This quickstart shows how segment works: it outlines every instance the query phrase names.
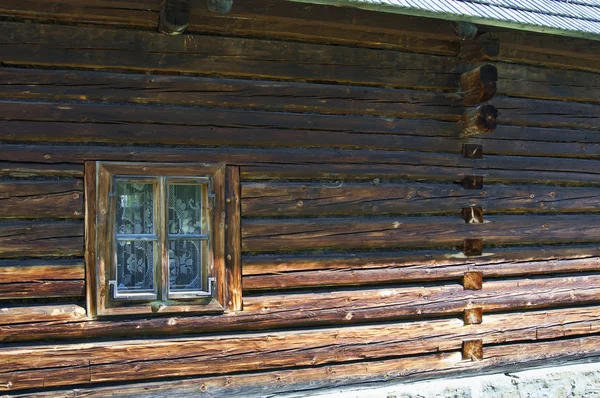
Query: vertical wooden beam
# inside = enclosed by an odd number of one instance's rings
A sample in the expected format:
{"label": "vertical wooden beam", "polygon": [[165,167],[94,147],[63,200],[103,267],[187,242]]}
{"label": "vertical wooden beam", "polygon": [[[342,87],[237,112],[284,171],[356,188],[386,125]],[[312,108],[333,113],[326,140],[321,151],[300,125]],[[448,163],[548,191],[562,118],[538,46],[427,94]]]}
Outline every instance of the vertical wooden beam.
{"label": "vertical wooden beam", "polygon": [[190,0],[165,0],[163,7],[160,14],[158,31],[168,35],[178,35],[184,32],[189,23],[190,5]]}
{"label": "vertical wooden beam", "polygon": [[241,247],[241,211],[240,172],[239,167],[228,166],[226,172],[226,236],[225,240],[226,268],[226,305],[228,310],[233,311],[242,311],[242,280]]}
{"label": "vertical wooden beam", "polygon": [[84,176],[85,226],[85,288],[87,313],[88,317],[96,317],[96,307],[94,302],[96,295],[95,277],[96,267],[96,161],[86,161],[84,164]]}

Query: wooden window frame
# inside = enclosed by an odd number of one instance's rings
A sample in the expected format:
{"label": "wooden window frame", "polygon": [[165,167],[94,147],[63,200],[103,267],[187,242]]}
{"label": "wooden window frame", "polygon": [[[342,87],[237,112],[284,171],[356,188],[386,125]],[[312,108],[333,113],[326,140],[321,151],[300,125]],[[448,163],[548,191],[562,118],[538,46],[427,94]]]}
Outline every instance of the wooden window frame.
{"label": "wooden window frame", "polygon": [[[86,194],[93,197],[86,197],[86,239],[88,312],[92,317],[100,316],[138,314],[165,314],[186,312],[205,313],[221,313],[228,309],[237,310],[226,303],[241,302],[241,297],[232,297],[231,291],[236,295],[241,294],[240,289],[232,289],[227,284],[232,284],[231,271],[226,269],[225,252],[225,206],[226,182],[226,175],[232,174],[224,164],[181,163],[99,162],[86,162]],[[190,297],[185,294],[175,294],[173,298],[159,297],[155,300],[148,297],[137,300],[129,298],[117,299],[113,298],[109,281],[113,262],[113,238],[116,206],[110,195],[117,179],[155,178],[158,184],[155,196],[160,198],[159,202],[164,203],[167,197],[165,177],[180,180],[201,179],[210,180],[214,200],[208,214],[210,251],[208,258],[210,271],[209,278],[214,278],[211,295]],[[161,270],[168,269],[168,256],[163,248],[159,254]],[[157,240],[164,241],[166,232],[156,229]],[[164,204],[155,217],[166,217]],[[168,280],[164,273],[160,282],[164,290]],[[239,179],[235,179],[232,183],[239,184]],[[166,221],[161,221],[160,225],[166,225]],[[231,229],[239,230],[239,226]],[[235,270],[235,274],[241,273]],[[155,290],[160,294],[161,290]]]}

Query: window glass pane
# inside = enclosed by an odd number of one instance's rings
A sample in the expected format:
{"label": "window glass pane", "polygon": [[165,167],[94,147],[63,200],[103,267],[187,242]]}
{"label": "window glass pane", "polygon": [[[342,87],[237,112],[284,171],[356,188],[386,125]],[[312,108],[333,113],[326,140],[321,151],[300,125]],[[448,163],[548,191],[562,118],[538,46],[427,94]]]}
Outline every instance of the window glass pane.
{"label": "window glass pane", "polygon": [[203,241],[199,240],[170,240],[168,244],[169,248],[169,291],[195,291],[202,290],[202,245]]}
{"label": "window glass pane", "polygon": [[202,227],[202,190],[205,184],[170,184],[169,189],[168,206],[169,218],[168,222],[169,234],[201,234],[205,233]]}
{"label": "window glass pane", "polygon": [[117,227],[116,234],[153,234],[153,202],[154,198],[153,193],[154,185],[149,183],[117,182],[117,217],[116,221]]}
{"label": "window glass pane", "polygon": [[154,243],[151,241],[120,241],[116,243],[117,251],[117,286],[119,292],[128,291],[154,291]]}

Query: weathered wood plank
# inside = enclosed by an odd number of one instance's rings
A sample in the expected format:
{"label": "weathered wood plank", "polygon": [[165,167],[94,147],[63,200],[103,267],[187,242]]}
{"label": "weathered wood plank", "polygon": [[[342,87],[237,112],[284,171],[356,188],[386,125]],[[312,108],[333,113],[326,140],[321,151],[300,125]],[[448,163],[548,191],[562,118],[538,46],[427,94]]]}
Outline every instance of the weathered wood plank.
{"label": "weathered wood plank", "polygon": [[326,249],[424,247],[456,247],[462,245],[464,238],[483,239],[485,244],[546,244],[588,242],[596,242],[600,233],[600,215],[562,215],[540,216],[497,215],[487,216],[484,224],[468,224],[458,215],[454,217],[435,216],[427,217],[359,218],[252,219],[245,219],[242,224],[242,250],[250,252],[308,250]]}
{"label": "weathered wood plank", "polygon": [[501,311],[557,307],[599,303],[600,292],[598,275],[584,275],[506,280],[484,280],[482,291],[465,290],[460,283],[442,285],[406,286],[389,286],[377,289],[345,289],[335,288],[313,293],[301,293],[281,295],[244,296],[244,311],[225,316],[163,317],[144,319],[88,321],[65,323],[55,322],[0,326],[0,341],[9,342],[55,339],[59,340],[85,338],[144,337],[150,335],[178,335],[195,333],[261,330],[273,328],[295,328],[308,326],[349,324],[438,316],[461,315],[464,309],[470,306],[482,307],[486,317],[491,313]]}
{"label": "weathered wood plank", "polygon": [[54,260],[0,260],[0,269],[1,283],[14,283],[33,282],[43,280],[67,280],[71,279],[78,280],[82,280],[85,278],[84,271],[84,266],[82,260],[73,260],[58,259]]}
{"label": "weathered wood plank", "polygon": [[76,67],[146,71],[181,72],[203,75],[216,74],[226,76],[232,76],[292,80],[299,79],[326,82],[348,82],[399,87],[434,88],[453,91],[457,86],[458,76],[466,69],[456,58],[378,50],[288,42],[279,42],[253,39],[223,38],[199,35],[168,36],[148,31],[136,31],[50,25],[25,24],[2,22],[0,26],[0,57],[4,65],[10,66],[21,65]]}
{"label": "weathered wood plank", "polygon": [[357,253],[350,255],[329,255],[311,256],[279,255],[247,256],[243,258],[244,274],[243,286],[245,291],[277,289],[292,289],[313,287],[388,284],[406,282],[436,281],[453,279],[458,280],[467,272],[479,272],[486,278],[513,277],[517,276],[577,272],[594,272],[600,270],[600,259],[589,254],[598,255],[597,247],[570,247],[555,250],[550,247],[533,249],[495,248],[487,250],[479,257],[467,257],[456,252],[432,251],[388,253]]}
{"label": "weathered wood plank", "polygon": [[97,239],[96,236],[98,226],[96,222],[97,218],[96,209],[96,181],[97,175],[96,162],[87,160],[84,164],[85,199],[84,254],[85,258],[84,265],[87,278],[85,286],[85,296],[87,312],[90,317],[96,317],[96,290],[95,277],[97,270],[96,243]]}
{"label": "weathered wood plank", "polygon": [[64,180],[54,181],[10,181],[0,182],[0,218],[83,218],[83,184],[81,180]]}
{"label": "weathered wood plank", "polygon": [[85,388],[67,391],[53,391],[49,393],[36,393],[26,396],[52,397],[113,396],[117,394],[127,394],[138,397],[152,397],[159,394],[189,398],[197,396],[199,389],[206,397],[219,397],[239,395],[250,397],[261,397],[267,394],[291,392],[309,392],[319,388],[329,388],[351,384],[357,386],[363,385],[369,387],[373,382],[394,381],[402,381],[407,382],[438,377],[465,376],[469,375],[515,371],[529,368],[563,363],[567,361],[571,363],[590,362],[596,361],[600,355],[598,348],[599,338],[594,335],[580,338],[562,339],[558,341],[525,343],[485,347],[487,353],[482,361],[462,361],[460,352],[441,353],[414,357],[305,368],[198,378],[175,381],[137,384],[128,386]]}
{"label": "weathered wood plank", "polygon": [[[537,341],[539,337],[536,332],[548,332],[545,336],[559,335],[563,337],[598,333],[598,307],[581,309],[559,310],[521,314],[491,316],[484,325],[465,327],[460,319],[307,331],[169,340],[150,340],[7,348],[0,350],[2,385],[12,384],[7,390],[97,382],[151,379],[174,375],[187,376],[240,371],[251,371],[306,366],[319,366],[368,359],[377,359],[426,353],[451,351],[459,349],[463,339],[481,339],[485,345],[518,341]],[[235,362],[231,358],[231,352],[235,352]],[[335,345],[333,356],[330,348]]]}
{"label": "weathered wood plank", "polygon": [[24,222],[0,223],[0,258],[22,257],[59,256],[63,257],[72,256],[83,256],[83,224],[80,222],[42,222],[36,223]]}
{"label": "weathered wood plank", "polygon": [[458,214],[462,208],[471,206],[482,207],[485,214],[536,212],[592,212],[599,211],[597,203],[600,198],[600,189],[585,187],[554,187],[531,185],[486,185],[482,191],[466,190],[455,184],[405,183],[352,183],[336,184],[329,182],[300,182],[280,183],[276,182],[242,184],[242,217],[313,217],[351,215],[378,215],[418,213],[433,214]]}
{"label": "weathered wood plank", "polygon": [[53,321],[61,322],[72,322],[84,320],[86,316],[85,308],[75,304],[58,304],[56,305],[30,306],[22,307],[0,307],[0,325],[4,325]]}
{"label": "weathered wood plank", "polygon": [[239,167],[228,167],[226,171],[225,202],[226,200],[225,209],[226,214],[225,225],[225,257],[226,295],[226,304],[229,311],[242,311],[242,273],[241,250],[241,216],[240,205],[241,201],[239,173]]}
{"label": "weathered wood plank", "polygon": [[68,0],[57,2],[53,0],[4,0],[0,6],[0,16],[34,19],[46,21],[50,20],[74,23],[85,23],[105,25],[122,25],[149,28],[156,28],[161,1],[157,0],[96,0],[92,1]]}
{"label": "weathered wood plank", "polygon": [[85,292],[84,280],[42,280],[28,283],[0,283],[0,300],[10,299],[33,298],[60,297],[83,297]]}
{"label": "weathered wood plank", "polygon": [[[12,163],[9,156],[5,156],[2,162],[0,162],[0,177],[28,178],[31,177],[81,177],[83,174],[83,169],[80,165],[70,164],[46,164],[24,163]],[[27,151],[26,147],[21,147],[21,150]],[[19,146],[14,146],[13,150],[19,148]]]}
{"label": "weathered wood plank", "polygon": [[322,178],[333,180],[343,178],[349,180],[361,180],[379,178],[399,178],[456,181],[461,181],[465,175],[484,175],[486,182],[529,182],[574,185],[597,185],[600,181],[600,164],[597,160],[487,155],[475,163],[459,154],[400,151],[368,151],[317,149],[294,149],[212,148],[171,148],[167,151],[163,148],[135,147],[131,146],[111,147],[102,146],[18,145],[7,144],[0,146],[0,161],[17,157],[25,162],[59,163],[63,162],[78,163],[87,160],[113,160],[122,161],[125,155],[129,161],[192,162],[201,159],[205,162],[224,162],[230,165],[239,165],[242,179],[271,179],[275,178],[304,179]]}

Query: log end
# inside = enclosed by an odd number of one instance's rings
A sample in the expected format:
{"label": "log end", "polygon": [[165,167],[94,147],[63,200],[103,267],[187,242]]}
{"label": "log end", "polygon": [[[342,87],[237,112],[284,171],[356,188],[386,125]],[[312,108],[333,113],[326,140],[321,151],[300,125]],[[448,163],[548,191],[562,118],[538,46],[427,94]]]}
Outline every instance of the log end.
{"label": "log end", "polygon": [[461,75],[460,82],[460,89],[463,96],[463,105],[471,106],[480,104],[490,100],[495,95],[497,88],[498,73],[495,65],[487,64],[470,71],[466,72]]}
{"label": "log end", "polygon": [[483,359],[483,347],[482,340],[470,340],[468,341],[464,341],[462,345],[462,359],[464,360],[479,361]]}
{"label": "log end", "polygon": [[467,325],[481,324],[482,323],[482,319],[483,309],[480,307],[476,308],[473,308],[465,309],[463,314],[464,324]]}
{"label": "log end", "polygon": [[475,136],[493,132],[496,128],[497,124],[497,119],[499,115],[497,108],[492,105],[484,105],[474,109],[470,109],[464,112],[461,118],[462,131],[460,136],[463,137]]}
{"label": "log end", "polygon": [[[464,290],[482,290],[483,274],[479,272],[467,272],[463,275],[462,282]],[[480,242],[482,241],[478,240]],[[476,240],[471,240],[474,241]]]}
{"label": "log end", "polygon": [[227,13],[231,11],[233,4],[233,0],[207,0],[207,6],[209,11],[217,13]]}

